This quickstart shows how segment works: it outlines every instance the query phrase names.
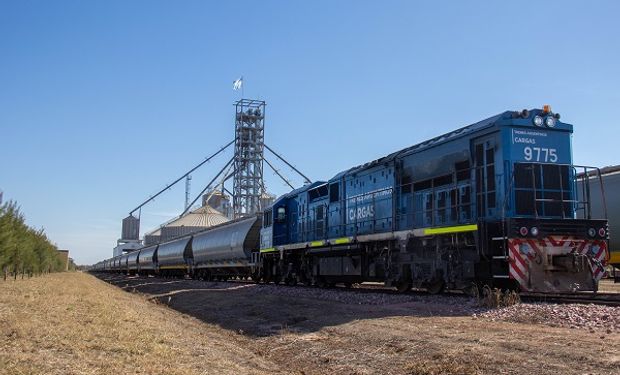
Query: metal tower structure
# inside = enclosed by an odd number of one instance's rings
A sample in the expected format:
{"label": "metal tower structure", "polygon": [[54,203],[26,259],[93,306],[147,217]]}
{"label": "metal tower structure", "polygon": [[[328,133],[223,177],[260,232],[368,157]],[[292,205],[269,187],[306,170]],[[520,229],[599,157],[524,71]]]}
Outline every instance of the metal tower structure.
{"label": "metal tower structure", "polygon": [[234,163],[233,200],[234,214],[235,218],[246,216],[260,211],[260,199],[264,191],[263,178],[264,144],[264,131],[265,101],[242,99],[235,103],[235,140]]}
{"label": "metal tower structure", "polygon": [[[261,202],[269,202],[263,179],[263,161],[293,190],[293,185],[264,155],[265,149],[303,178],[305,183],[310,183],[311,180],[271,148],[264,143],[264,131],[265,101],[242,99],[234,103],[235,109],[235,138],[211,155],[207,157],[185,173],[131,210],[128,217],[123,222],[123,234],[127,225],[135,223],[135,231],[131,232],[138,242],[141,211],[143,207],[153,201],[185,178],[185,208],[179,217],[186,215],[197,201],[208,191],[212,191],[218,187],[222,194],[225,192],[233,197],[233,218],[251,215],[263,209]],[[189,202],[192,173],[210,161],[234,144],[234,154],[228,161],[193,200]],[[225,187],[225,183],[233,178],[233,191],[231,192]]]}

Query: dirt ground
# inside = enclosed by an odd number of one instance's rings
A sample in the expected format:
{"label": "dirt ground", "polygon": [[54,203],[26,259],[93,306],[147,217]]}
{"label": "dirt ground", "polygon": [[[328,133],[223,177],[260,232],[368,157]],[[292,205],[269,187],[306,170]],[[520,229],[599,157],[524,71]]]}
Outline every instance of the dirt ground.
{"label": "dirt ground", "polygon": [[[381,304],[361,304],[315,299],[302,288],[279,287],[287,293],[271,293],[267,286],[241,283],[209,283],[197,281],[102,275],[101,280],[86,274],[62,274],[39,279],[0,284],[0,367],[8,368],[10,373],[149,373],[206,374],[215,373],[376,374],[620,374],[620,334],[602,335],[598,333],[536,324],[511,323],[476,319],[458,306],[461,300],[439,303],[423,298],[418,301]],[[42,301],[48,302],[43,310],[38,312]],[[135,333],[136,326],[145,327]]]}

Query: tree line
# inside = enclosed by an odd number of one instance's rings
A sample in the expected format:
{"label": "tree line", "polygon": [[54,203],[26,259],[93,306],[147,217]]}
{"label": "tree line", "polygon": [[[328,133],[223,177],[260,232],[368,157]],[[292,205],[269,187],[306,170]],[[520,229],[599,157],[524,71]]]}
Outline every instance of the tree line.
{"label": "tree line", "polygon": [[58,255],[58,249],[47,237],[43,229],[35,229],[26,225],[24,216],[15,202],[10,201],[0,206],[0,269],[5,281],[7,277],[30,276],[53,272],[64,271],[65,266]]}

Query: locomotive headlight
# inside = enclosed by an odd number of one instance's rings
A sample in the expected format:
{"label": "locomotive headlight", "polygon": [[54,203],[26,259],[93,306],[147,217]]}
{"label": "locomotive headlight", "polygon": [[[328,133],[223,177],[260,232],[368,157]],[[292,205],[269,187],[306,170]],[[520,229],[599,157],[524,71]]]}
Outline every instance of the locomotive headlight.
{"label": "locomotive headlight", "polygon": [[589,228],[588,231],[588,236],[593,237],[596,235],[596,230],[593,228]]}
{"label": "locomotive headlight", "polygon": [[524,237],[527,236],[527,235],[529,232],[527,227],[521,227],[519,230],[520,235]]}
{"label": "locomotive headlight", "polygon": [[604,237],[606,236],[606,232],[605,228],[600,228],[598,232],[598,233],[600,237]]}
{"label": "locomotive headlight", "polygon": [[539,127],[543,125],[543,118],[540,116],[537,115],[533,117],[533,121],[532,119],[534,125]]}
{"label": "locomotive headlight", "polygon": [[539,231],[537,227],[532,227],[530,230],[530,234],[535,237],[537,237],[539,233]]}
{"label": "locomotive headlight", "polygon": [[545,125],[550,128],[551,128],[555,127],[556,123],[556,121],[554,117],[552,116],[547,116],[544,120]]}

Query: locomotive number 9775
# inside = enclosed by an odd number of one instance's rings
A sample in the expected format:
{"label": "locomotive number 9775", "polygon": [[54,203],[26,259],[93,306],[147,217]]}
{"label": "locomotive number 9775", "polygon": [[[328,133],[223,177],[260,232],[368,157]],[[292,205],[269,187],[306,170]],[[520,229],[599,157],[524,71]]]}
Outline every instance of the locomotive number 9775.
{"label": "locomotive number 9775", "polygon": [[558,159],[557,151],[555,148],[551,148],[531,147],[528,146],[524,148],[524,158],[526,161],[547,162],[555,163]]}

